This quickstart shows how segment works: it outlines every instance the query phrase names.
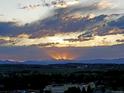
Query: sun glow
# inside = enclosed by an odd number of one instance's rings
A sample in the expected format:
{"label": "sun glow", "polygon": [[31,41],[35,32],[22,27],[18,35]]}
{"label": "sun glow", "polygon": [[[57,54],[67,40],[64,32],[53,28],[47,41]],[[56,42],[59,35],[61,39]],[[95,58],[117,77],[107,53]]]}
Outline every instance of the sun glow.
{"label": "sun glow", "polygon": [[63,53],[59,52],[50,52],[49,55],[52,59],[57,60],[72,60],[76,59],[76,56],[68,52],[61,52]]}

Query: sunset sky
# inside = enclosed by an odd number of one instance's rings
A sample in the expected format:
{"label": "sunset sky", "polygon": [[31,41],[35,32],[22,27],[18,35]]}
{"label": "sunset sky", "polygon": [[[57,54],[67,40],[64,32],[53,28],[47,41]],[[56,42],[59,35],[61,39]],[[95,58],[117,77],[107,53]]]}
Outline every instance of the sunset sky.
{"label": "sunset sky", "polygon": [[71,60],[80,60],[101,59],[113,59],[124,58],[124,0],[9,0],[11,1],[5,0],[0,0],[0,56],[0,60],[22,61],[33,60]]}

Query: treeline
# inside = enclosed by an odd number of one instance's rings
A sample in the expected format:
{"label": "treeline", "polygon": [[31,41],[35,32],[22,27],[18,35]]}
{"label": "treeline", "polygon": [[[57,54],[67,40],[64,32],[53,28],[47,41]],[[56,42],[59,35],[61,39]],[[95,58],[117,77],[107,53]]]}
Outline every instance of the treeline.
{"label": "treeline", "polygon": [[37,71],[33,72],[34,71],[24,71],[20,72],[4,73],[0,73],[0,90],[5,89],[5,90],[22,89],[42,89],[47,85],[55,83],[59,84],[70,83],[82,83],[95,82],[96,85],[104,85],[109,88],[110,88],[114,89],[112,90],[121,89],[119,88],[124,89],[124,71],[115,71],[99,72],[100,71],[96,72],[88,71],[89,72],[83,71],[81,71],[69,74],[56,74],[48,73],[50,74],[41,73]]}

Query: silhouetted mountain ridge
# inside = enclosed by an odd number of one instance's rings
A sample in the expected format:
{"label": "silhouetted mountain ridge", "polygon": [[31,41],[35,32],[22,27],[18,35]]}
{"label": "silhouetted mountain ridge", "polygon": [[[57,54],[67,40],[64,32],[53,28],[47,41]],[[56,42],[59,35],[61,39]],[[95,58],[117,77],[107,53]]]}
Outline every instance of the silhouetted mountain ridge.
{"label": "silhouetted mountain ridge", "polygon": [[73,64],[124,64],[124,58],[119,58],[121,59],[102,59],[88,60],[58,60],[60,61],[55,60],[51,60],[37,61],[27,61],[21,62],[8,60],[4,61],[0,61],[0,64],[21,64],[36,65],[42,65],[57,64],[70,64],[68,65]]}

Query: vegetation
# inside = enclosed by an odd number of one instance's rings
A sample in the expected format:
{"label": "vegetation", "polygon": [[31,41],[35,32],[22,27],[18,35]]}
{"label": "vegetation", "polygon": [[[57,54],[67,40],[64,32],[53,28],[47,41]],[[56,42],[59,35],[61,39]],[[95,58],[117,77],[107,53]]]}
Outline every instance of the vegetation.
{"label": "vegetation", "polygon": [[66,91],[63,93],[81,93],[81,92],[80,88],[72,87],[70,88]]}
{"label": "vegetation", "polygon": [[[38,70],[37,71],[32,69],[33,70],[21,70],[19,71],[17,67],[14,71],[9,71],[10,70],[12,70],[5,67],[4,70],[6,70],[8,69],[8,72],[6,71],[0,70],[0,90],[5,90],[22,89],[41,89],[41,90],[47,85],[55,83],[59,84],[70,83],[80,83],[95,82],[96,85],[103,85],[107,88],[114,90],[124,90],[124,79],[123,81],[124,75],[124,71],[120,69],[118,70],[115,69],[106,71],[101,71],[99,70],[95,71],[89,70],[91,71],[75,70],[74,72],[68,73],[58,73],[57,71],[58,67],[56,70],[56,73],[52,73],[51,71],[47,73],[43,73],[42,71]],[[73,89],[69,89],[68,92],[72,90]],[[103,91],[106,91],[104,90],[106,89],[102,88]],[[89,87],[89,93],[91,91]],[[75,89],[75,91],[79,90],[77,89]],[[52,67],[51,70],[53,70]],[[85,91],[83,89],[81,90]],[[46,67],[45,69],[47,69]],[[49,67],[48,69],[50,69]],[[64,69],[63,71],[65,71]],[[66,91],[65,93],[67,93]],[[84,93],[86,92],[82,92]]]}

